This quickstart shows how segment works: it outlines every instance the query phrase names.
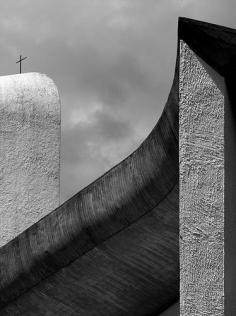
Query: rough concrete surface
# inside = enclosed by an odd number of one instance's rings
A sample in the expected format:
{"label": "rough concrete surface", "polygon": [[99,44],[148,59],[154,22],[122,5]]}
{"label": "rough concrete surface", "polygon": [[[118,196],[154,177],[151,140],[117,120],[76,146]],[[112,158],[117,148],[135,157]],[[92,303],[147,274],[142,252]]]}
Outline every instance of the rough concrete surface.
{"label": "rough concrete surface", "polygon": [[[228,234],[235,229],[235,175],[231,175],[235,165],[235,135],[236,99],[235,95],[236,59],[236,31],[219,26],[184,18],[179,19],[177,60],[173,85],[166,105],[159,121],[142,145],[128,157],[34,225],[0,248],[0,314],[5,316],[20,315],[28,316],[35,315],[118,315],[141,316],[179,313],[178,308],[179,290],[179,249],[181,266],[180,299],[180,315],[223,315],[228,305],[225,315],[235,315],[229,308],[236,295],[230,289],[235,273],[235,237]],[[225,284],[231,296],[224,303],[224,276],[228,275]],[[179,204],[180,208],[180,237],[179,232]],[[224,243],[226,253],[224,270]],[[224,189],[226,197],[224,206]],[[222,83],[222,76],[226,76]]]}
{"label": "rough concrete surface", "polygon": [[0,77],[0,246],[2,246],[27,228],[54,209],[59,205],[59,165],[60,143],[60,104],[58,92],[56,87],[52,80],[45,75],[34,73],[28,73],[24,74],[14,75]]}
{"label": "rough concrete surface", "polygon": [[202,315],[224,315],[224,97],[215,81],[194,53],[185,42],[180,41],[180,60],[179,105],[180,109],[179,120],[180,190],[180,312],[181,316]]}
{"label": "rough concrete surface", "polygon": [[178,119],[178,71],[176,71],[172,88],[161,118],[145,141],[129,156],[102,176],[61,205],[55,210],[5,245],[0,250],[0,315],[21,315],[78,315],[117,316],[124,315],[135,316],[158,315],[179,299],[179,216],[178,212],[179,204]]}

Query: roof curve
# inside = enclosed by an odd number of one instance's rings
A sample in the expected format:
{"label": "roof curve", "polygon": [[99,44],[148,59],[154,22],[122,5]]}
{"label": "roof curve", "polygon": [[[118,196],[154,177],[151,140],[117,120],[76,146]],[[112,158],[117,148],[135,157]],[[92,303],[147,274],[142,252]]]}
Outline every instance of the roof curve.
{"label": "roof curve", "polygon": [[87,315],[141,315],[157,315],[179,299],[179,171],[178,124],[179,40],[183,39],[196,53],[220,72],[224,72],[232,61],[232,56],[223,59],[217,54],[225,54],[224,46],[229,45],[230,38],[236,42],[235,31],[206,23],[180,17],[179,22],[177,57],[173,84],[166,105],[158,122],[141,146],[124,160],[45,217],[0,249],[0,315],[7,315]]}

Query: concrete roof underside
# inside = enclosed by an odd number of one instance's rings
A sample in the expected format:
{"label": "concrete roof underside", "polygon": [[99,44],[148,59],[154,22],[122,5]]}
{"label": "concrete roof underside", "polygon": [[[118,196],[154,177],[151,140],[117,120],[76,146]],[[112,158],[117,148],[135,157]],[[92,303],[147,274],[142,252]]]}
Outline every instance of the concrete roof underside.
{"label": "concrete roof underside", "polygon": [[235,57],[236,31],[230,29],[180,17],[176,66],[173,84],[165,107],[159,121],[146,139],[137,150],[94,182],[0,249],[0,315],[121,315],[157,315],[163,311],[179,299],[179,165],[178,124],[179,40],[183,39],[201,58],[222,74],[234,67]]}

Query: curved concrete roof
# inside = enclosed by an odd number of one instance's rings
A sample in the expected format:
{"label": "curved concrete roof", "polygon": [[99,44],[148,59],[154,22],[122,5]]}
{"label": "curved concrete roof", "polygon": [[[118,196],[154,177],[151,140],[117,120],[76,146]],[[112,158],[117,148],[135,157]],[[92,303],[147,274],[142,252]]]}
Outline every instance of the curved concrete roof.
{"label": "curved concrete roof", "polygon": [[178,77],[176,73],[172,91],[159,122],[148,137],[138,149],[123,161],[51,213],[0,249],[1,271],[1,283],[0,302],[2,309],[1,314],[11,314],[17,312],[27,315],[33,312],[36,316],[47,312],[58,315],[67,313],[81,315],[95,315],[97,310],[99,315],[141,315],[163,310],[178,298],[178,153]]}
{"label": "curved concrete roof", "polygon": [[[178,108],[178,74],[179,54],[177,53],[176,69],[172,88],[167,102],[160,119],[148,137],[138,149],[123,161],[16,238],[0,249],[1,272],[0,295],[0,315],[107,315],[157,315],[179,299],[179,215]],[[224,66],[217,64],[217,55],[209,54],[210,49],[204,50],[207,41],[214,42],[216,37],[226,40],[230,30],[191,20],[182,18],[179,25],[179,39],[183,38],[203,59],[208,60],[222,70]]]}

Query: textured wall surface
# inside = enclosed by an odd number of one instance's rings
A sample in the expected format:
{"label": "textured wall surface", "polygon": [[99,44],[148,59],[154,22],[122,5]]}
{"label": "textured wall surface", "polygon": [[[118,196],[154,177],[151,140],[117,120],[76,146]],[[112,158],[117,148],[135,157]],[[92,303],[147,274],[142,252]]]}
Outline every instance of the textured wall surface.
{"label": "textured wall surface", "polygon": [[180,173],[180,265],[181,269],[180,280],[180,312],[181,316],[202,315],[224,315],[224,97],[210,73],[186,44],[181,40],[180,47],[180,75],[179,92],[180,102],[179,125]]}
{"label": "textured wall surface", "polygon": [[124,315],[135,316],[158,315],[179,299],[179,203],[178,118],[178,67],[176,67],[175,77],[170,94],[161,117],[152,131],[143,143],[132,154],[48,215],[25,231],[0,249],[0,315],[42,315],[119,316]]}
{"label": "textured wall surface", "polygon": [[6,76],[0,77],[0,246],[2,246],[59,205],[59,165],[60,143],[60,104],[58,92],[52,80],[46,76],[36,73],[26,73],[26,74]]}

